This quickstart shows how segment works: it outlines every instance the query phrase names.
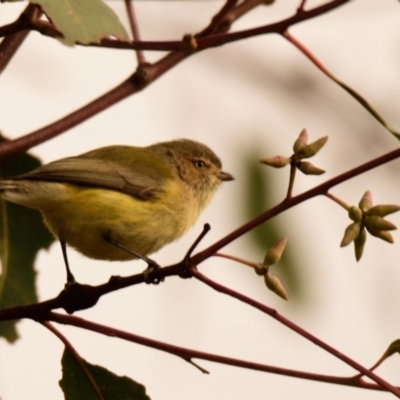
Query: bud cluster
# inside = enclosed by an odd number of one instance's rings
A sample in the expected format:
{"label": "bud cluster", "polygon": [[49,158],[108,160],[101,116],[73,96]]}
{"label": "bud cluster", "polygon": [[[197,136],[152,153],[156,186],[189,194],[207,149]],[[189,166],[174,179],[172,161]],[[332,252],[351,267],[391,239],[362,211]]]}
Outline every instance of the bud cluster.
{"label": "bud cluster", "polygon": [[255,272],[259,275],[264,277],[264,281],[268,289],[272,291],[279,296],[285,300],[288,300],[288,295],[286,290],[283,285],[278,278],[269,271],[270,267],[275,264],[279,261],[282,255],[286,245],[287,241],[287,237],[284,237],[277,242],[266,252],[263,263],[255,265]]}
{"label": "bud cluster", "polygon": [[374,236],[391,243],[395,242],[394,241],[390,231],[398,228],[392,223],[383,218],[384,217],[400,210],[400,206],[396,205],[379,205],[373,206],[371,191],[366,191],[358,205],[350,207],[348,211],[349,218],[353,221],[346,229],[341,243],[341,247],[346,246],[352,242],[354,242],[355,255],[357,261],[359,261],[363,253],[364,246],[367,238],[367,232]]}
{"label": "bud cluster", "polygon": [[304,159],[309,158],[317,154],[327,141],[328,137],[327,136],[323,137],[312,143],[308,144],[308,133],[304,128],[293,145],[294,154],[290,157],[280,156],[276,156],[259,160],[262,163],[277,168],[281,168],[289,164],[307,175],[319,175],[324,173],[325,171],[315,166],[311,163],[307,161],[301,161]]}

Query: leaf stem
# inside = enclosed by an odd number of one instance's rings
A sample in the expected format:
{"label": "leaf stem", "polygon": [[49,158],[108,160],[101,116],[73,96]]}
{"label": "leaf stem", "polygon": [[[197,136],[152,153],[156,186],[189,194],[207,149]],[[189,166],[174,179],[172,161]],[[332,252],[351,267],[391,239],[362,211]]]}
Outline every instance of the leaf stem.
{"label": "leaf stem", "polygon": [[[133,1],[131,0],[125,0],[125,2],[126,10],[134,43],[135,42],[137,41],[141,41],[139,29],[135,11]],[[137,59],[138,65],[144,64],[146,61],[143,50],[139,49],[135,50],[135,51]]]}
{"label": "leaf stem", "polygon": [[338,204],[342,207],[347,211],[349,210],[350,206],[346,203],[332,194],[326,191],[325,196],[329,198]]}
{"label": "leaf stem", "polygon": [[354,377],[339,377],[312,373],[273,366],[248,361],[195,350],[173,345],[168,343],[158,341],[114,328],[99,324],[79,317],[51,312],[47,317],[48,319],[58,323],[73,326],[102,334],[108,336],[117,338],[149,347],[175,355],[188,362],[195,358],[232,366],[281,375],[295,377],[303,379],[341,385],[381,391],[387,391],[387,389],[379,385],[363,381],[359,376]]}
{"label": "leaf stem", "polygon": [[64,335],[51,324],[47,321],[39,321],[39,323],[43,325],[62,341],[66,349],[72,356],[76,361],[87,377],[96,393],[99,400],[105,400],[96,381],[95,380],[77,351]]}
{"label": "leaf stem", "polygon": [[259,264],[252,262],[249,261],[235,256],[223,253],[215,253],[214,256],[229,259],[235,261],[242,264],[250,267],[254,269],[260,266],[259,265]]}
{"label": "leaf stem", "polygon": [[220,284],[210,279],[199,272],[196,268],[192,268],[192,273],[195,278],[217,291],[228,295],[268,315],[306,339],[339,359],[374,381],[392,393],[397,397],[400,398],[400,389],[392,385],[369,370],[321,340],[311,334],[302,328],[280,314],[275,310],[244,295]]}
{"label": "leaf stem", "polygon": [[385,128],[398,139],[400,140],[400,133],[393,127],[375,110],[369,102],[353,89],[345,83],[341,81],[337,78],[315,57],[310,50],[309,50],[298,40],[286,30],[283,32],[283,36],[306,56],[314,65],[330,79],[340,86],[348,93],[363,107]]}

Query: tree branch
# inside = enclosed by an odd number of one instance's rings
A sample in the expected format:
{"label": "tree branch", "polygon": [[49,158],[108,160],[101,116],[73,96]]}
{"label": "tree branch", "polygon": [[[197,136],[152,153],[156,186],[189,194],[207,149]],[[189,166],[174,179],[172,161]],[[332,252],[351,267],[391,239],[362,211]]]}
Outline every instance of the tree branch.
{"label": "tree branch", "polygon": [[[179,357],[186,361],[194,359],[200,359],[247,369],[254,370],[315,381],[381,391],[387,391],[387,389],[379,385],[366,382],[358,377],[338,377],[295,370],[283,368],[252,362],[199,351],[178,346],[148,338],[96,323],[74,316],[69,316],[52,312],[47,315],[47,319],[62,324],[73,326],[102,334],[111,337],[115,337],[162,351]],[[394,388],[398,391],[400,388]]]}
{"label": "tree branch", "polygon": [[[326,195],[330,188],[370,170],[400,157],[400,148],[395,150],[359,166],[319,185],[314,188],[294,197],[287,198],[277,205],[266,211],[229,234],[201,252],[188,259],[186,257],[179,263],[155,270],[151,275],[151,279],[161,281],[170,276],[176,276],[187,277],[188,268],[198,265],[216,253],[220,249],[259,225],[281,213],[307,200],[320,195]],[[134,285],[145,282],[146,275],[142,273],[126,277],[113,277],[106,283],[96,286],[76,284],[65,289],[55,298],[40,303],[0,310],[0,320],[7,320],[24,318],[43,319],[43,315],[54,309],[62,308],[70,313],[91,307],[96,304],[103,295]]]}
{"label": "tree branch", "polygon": [[[153,64],[146,64],[140,65],[135,73],[118,86],[86,105],[58,120],[40,129],[8,142],[4,142],[0,144],[0,158],[8,156],[31,149],[30,148],[53,138],[104,110],[129,96],[138,92],[156,80],[156,79],[190,55],[194,54],[193,49],[190,44],[183,41],[178,43],[180,47],[183,42],[186,50],[185,52],[178,51],[170,53],[159,61]],[[259,34],[272,33],[282,33],[290,26],[317,16],[332,10],[346,3],[351,0],[334,0],[328,3],[310,10],[298,13],[291,17],[280,22],[263,27],[230,34],[220,34],[196,38],[196,43],[199,50],[203,50],[209,47],[213,47]],[[131,46],[136,45],[133,42]],[[191,51],[187,51],[189,47]]]}
{"label": "tree branch", "polygon": [[386,381],[381,378],[371,371],[319,339],[284,317],[275,310],[252,299],[242,294],[215,282],[199,272],[196,268],[192,268],[191,270],[194,277],[217,291],[228,295],[268,315],[311,342],[339,359],[355,369],[362,374],[367,376],[381,386],[400,398],[400,388],[396,388]]}

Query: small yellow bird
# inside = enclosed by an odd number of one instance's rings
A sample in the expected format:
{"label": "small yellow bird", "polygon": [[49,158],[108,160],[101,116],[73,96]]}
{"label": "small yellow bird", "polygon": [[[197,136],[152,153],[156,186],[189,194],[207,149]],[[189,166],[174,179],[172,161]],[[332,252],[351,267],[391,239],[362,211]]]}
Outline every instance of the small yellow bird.
{"label": "small yellow bird", "polygon": [[41,166],[30,172],[10,179],[0,180],[0,195],[8,201],[40,210],[49,229],[60,241],[66,265],[68,282],[73,284],[74,280],[69,268],[66,253],[66,243],[90,258],[113,261],[143,258],[182,236],[192,226],[211,199],[221,182],[234,179],[230,174],[223,172],[220,160],[211,149],[201,143],[186,139],[156,143],[147,147],[113,146],[100,148],[75,157],[66,158]]}

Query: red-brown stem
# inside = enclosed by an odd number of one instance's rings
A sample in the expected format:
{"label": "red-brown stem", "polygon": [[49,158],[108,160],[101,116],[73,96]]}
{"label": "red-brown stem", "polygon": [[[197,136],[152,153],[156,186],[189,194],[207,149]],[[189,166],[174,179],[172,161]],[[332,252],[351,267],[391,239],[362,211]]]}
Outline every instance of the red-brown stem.
{"label": "red-brown stem", "polygon": [[[400,148],[399,148],[344,173],[312,189],[294,197],[287,199],[248,222],[204,250],[196,254],[188,260],[184,259],[182,262],[155,270],[152,277],[159,280],[167,277],[180,275],[182,271],[182,264],[196,266],[205,260],[213,256],[217,251],[262,223],[287,210],[307,200],[320,195],[325,195],[330,188],[381,165],[400,157]],[[43,319],[39,316],[41,316],[53,309],[66,307],[63,301],[63,296],[58,296],[54,298],[40,303],[0,310],[0,321],[23,318]],[[143,273],[126,277],[120,277],[100,285],[90,287],[92,295],[99,298],[104,295],[127,287],[145,282],[145,276]]]}
{"label": "red-brown stem", "polygon": [[275,216],[309,199],[327,193],[333,187],[352,178],[400,157],[400,148],[399,148],[350,170],[331,179],[299,195],[285,199],[280,203],[246,223],[237,229],[218,241],[206,249],[195,255],[191,258],[192,265],[197,265],[211,256],[225,246],[246,233]]}
{"label": "red-brown stem", "polygon": [[86,366],[84,362],[77,351],[64,335],[59,331],[51,324],[47,321],[41,321],[39,322],[49,330],[62,341],[65,347],[76,361],[87,377],[96,393],[97,397],[101,400],[105,400],[95,380]]}
{"label": "red-brown stem", "polygon": [[107,336],[114,337],[163,351],[179,357],[187,361],[195,358],[243,368],[299,378],[304,379],[342,385],[382,391],[386,389],[381,386],[366,382],[358,377],[337,377],[294,370],[267,365],[213,354],[173,345],[148,338],[89,321],[78,317],[51,312],[48,315],[48,319],[55,322],[93,331]]}
{"label": "red-brown stem", "polygon": [[146,83],[138,82],[135,74],[113,89],[88,104],[53,123],[45,127],[25,135],[15,140],[0,143],[0,159],[17,153],[25,151],[37,145],[55,137],[73,127],[77,125],[123,99],[141,90],[146,86],[153,82],[163,74],[185,58],[186,53],[176,53],[171,53],[155,64],[144,67],[143,70],[146,77]]}
{"label": "red-brown stem", "polygon": [[[22,30],[18,32],[10,34],[3,39],[0,44],[0,74],[3,72],[27,36],[30,32],[30,30]],[[15,24],[19,24],[22,28],[27,21],[35,17],[39,19],[41,12],[38,6],[30,3],[21,14]]]}
{"label": "red-brown stem", "polygon": [[391,133],[400,140],[400,133],[392,126],[380,115],[378,111],[374,109],[370,103],[362,96],[348,85],[333,75],[302,43],[293,36],[286,30],[282,33],[284,37],[298,49],[322,72],[330,79],[337,84],[349,94],[360,104],[381,124]]}
{"label": "red-brown stem", "polygon": [[226,287],[212,280],[200,273],[197,269],[192,267],[191,270],[192,274],[195,278],[209,286],[218,292],[226,294],[252,307],[257,309],[273,318],[298,334],[331,354],[341,360],[361,373],[365,375],[395,395],[400,399],[400,389],[393,386],[369,370],[337,350],[322,341],[280,314],[275,310],[252,299],[240,293]]}
{"label": "red-brown stem", "polygon": [[[146,83],[138,85],[132,77],[131,77],[113,89],[86,105],[55,122],[47,126],[9,142],[4,142],[0,144],[0,158],[28,150],[34,146],[53,138],[71,128],[75,126],[131,95],[138,92],[150,84],[160,76],[187,57],[195,53],[190,50],[190,44],[181,41],[180,45],[184,44],[186,52],[173,52],[169,54],[156,63],[147,66],[146,70],[147,74]],[[260,34],[275,32],[276,33],[283,33],[289,26],[317,16],[332,10],[351,0],[334,0],[332,1],[303,13],[298,13],[291,17],[277,23],[241,32],[235,32],[228,37],[224,34],[213,35],[196,39],[198,50],[218,46],[233,41],[242,39]],[[21,27],[17,26],[17,30],[8,33],[14,33],[19,31]]]}
{"label": "red-brown stem", "polygon": [[[125,0],[126,9],[129,22],[133,39],[133,41],[141,41],[140,33],[139,31],[138,24],[134,7],[133,1],[131,0]],[[140,65],[146,62],[144,54],[142,50],[136,50],[135,52],[136,54],[138,65]]]}

